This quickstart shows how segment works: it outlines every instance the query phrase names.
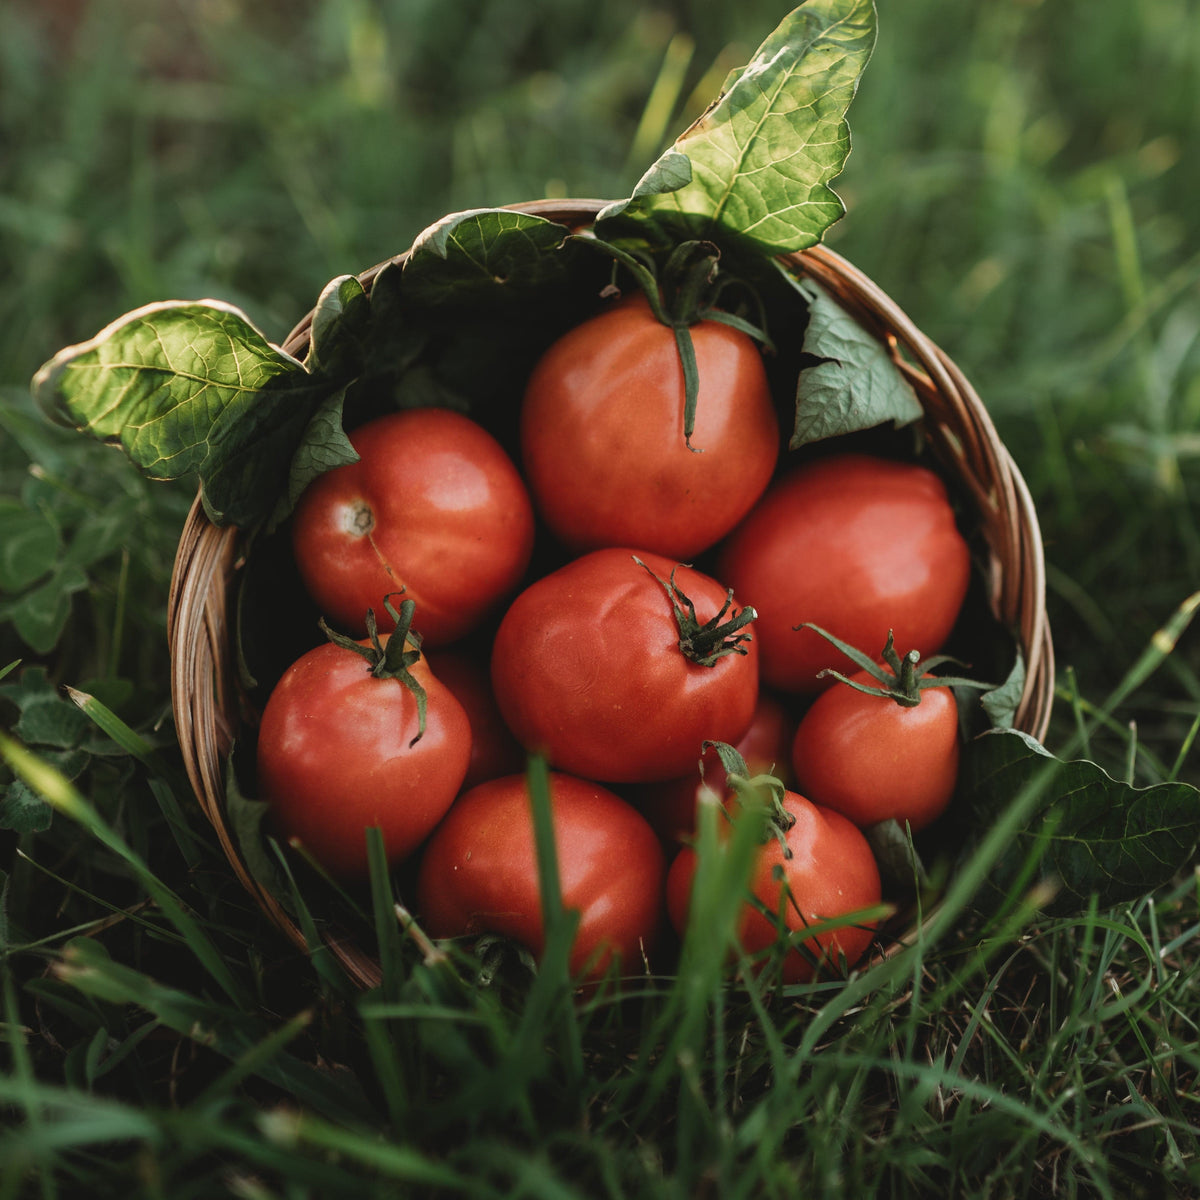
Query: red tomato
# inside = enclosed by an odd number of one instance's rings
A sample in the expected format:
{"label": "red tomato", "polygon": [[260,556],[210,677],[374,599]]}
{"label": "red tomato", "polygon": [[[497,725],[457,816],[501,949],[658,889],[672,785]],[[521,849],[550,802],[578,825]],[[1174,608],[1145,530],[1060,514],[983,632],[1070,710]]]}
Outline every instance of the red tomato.
{"label": "red tomato", "polygon": [[[820,694],[800,722],[792,745],[792,763],[799,788],[816,803],[834,809],[862,828],[892,818],[919,831],[943,812],[954,793],[960,752],[957,708],[952,691],[942,687],[921,689],[919,704],[908,708],[887,697],[865,694],[841,683]],[[879,682],[863,670],[849,677],[871,687]]]}
{"label": "red tomato", "polygon": [[487,665],[465,651],[443,649],[434,651],[428,656],[430,667],[437,678],[454,694],[466,711],[471,727],[471,757],[462,788],[469,788],[483,781],[523,771],[526,754],[503,721],[493,695]]}
{"label": "red tomato", "polygon": [[[703,774],[698,768],[685,777],[658,783],[639,785],[629,797],[664,840],[681,842],[691,837],[695,830],[695,820],[701,789],[708,788],[720,796],[726,792],[726,773],[715,750],[710,748],[701,755]],[[795,722],[781,703],[766,693],[760,693],[750,726],[735,746],[745,761],[751,776],[768,772],[785,784],[792,782],[791,754]]]}
{"label": "red tomato", "polygon": [[311,483],[297,503],[293,523],[293,548],[302,579],[319,608],[340,627],[361,636],[368,607],[382,619],[382,597],[401,590],[417,604],[414,625],[428,645],[444,645],[464,635],[518,585],[531,557],[534,527],[532,506],[519,473],[498,442],[473,420],[449,410],[428,408],[396,412],[367,423],[348,435],[361,460],[326,472]]}
{"label": "red tomato", "polygon": [[[789,791],[784,793],[783,808],[796,819],[785,839],[792,856],[787,858],[779,841],[774,835],[761,845],[752,868],[748,890],[770,913],[778,913],[787,888],[784,922],[789,932],[877,905],[881,899],[881,878],[870,847],[861,831],[844,817]],[[872,943],[874,920],[816,934],[797,943],[786,955],[781,973],[785,983],[801,982],[838,969],[842,960],[852,967]],[[698,855],[691,847],[683,847],[671,865],[667,879],[667,909],[673,925],[681,935],[685,930]],[[752,957],[776,943],[778,927],[748,900],[739,921],[738,937],[743,950]]]}
{"label": "red tomato", "polygon": [[737,742],[752,719],[758,688],[756,643],[749,639],[708,666],[693,660],[681,646],[681,629],[665,586],[674,571],[675,586],[693,602],[699,624],[710,622],[727,606],[727,590],[710,577],[660,556],[613,548],[594,551],[539,579],[516,598],[502,620],[493,645],[491,668],[494,694],[505,721],[526,748],[544,754],[554,766],[577,775],[609,782],[635,782],[678,777],[695,765],[705,739]]}
{"label": "red tomato", "polygon": [[419,726],[416,698],[401,680],[374,678],[367,663],[355,651],[327,643],[307,652],[285,672],[267,700],[259,729],[257,759],[259,796],[269,803],[273,820],[285,837],[297,839],[335,876],[353,880],[367,874],[365,828],[380,825],[389,863],[396,863],[412,853],[442,817],[461,786],[470,757],[471,737],[466,711],[420,659],[409,670],[426,692],[425,730],[413,745]]}
{"label": "red tomato", "polygon": [[920,465],[846,453],[802,466],[772,488],[722,547],[717,571],[756,612],[763,681],[789,691],[815,692],[828,685],[816,675],[827,666],[848,673],[856,668],[817,632],[794,628],[805,621],[821,626],[853,646],[873,652],[893,630],[896,644],[918,649],[923,658],[939,649],[954,625],[966,595],[970,570],[969,553],[940,478]]}
{"label": "red tomato", "polygon": [[700,382],[691,450],[684,439],[684,380],[674,333],[655,318],[645,297],[639,294],[582,323],[553,344],[539,361],[527,385],[520,422],[523,467],[541,514],[556,536],[576,551],[629,544],[685,561],[716,542],[746,514],[767,485],[776,464],[780,432],[760,352],[751,337],[713,320],[691,326]]}
{"label": "red tomato", "polygon": [[[600,977],[615,956],[627,972],[636,971],[643,955],[650,953],[661,923],[664,862],[661,846],[645,819],[619,797],[599,785],[566,774],[550,773],[550,791],[563,907],[580,912],[580,918],[569,962],[570,971]],[[497,933],[519,942],[539,956],[544,949],[544,932],[531,801],[524,775],[516,775],[486,782],[461,794],[431,838],[421,859],[417,889],[422,924],[431,937],[442,938]]]}

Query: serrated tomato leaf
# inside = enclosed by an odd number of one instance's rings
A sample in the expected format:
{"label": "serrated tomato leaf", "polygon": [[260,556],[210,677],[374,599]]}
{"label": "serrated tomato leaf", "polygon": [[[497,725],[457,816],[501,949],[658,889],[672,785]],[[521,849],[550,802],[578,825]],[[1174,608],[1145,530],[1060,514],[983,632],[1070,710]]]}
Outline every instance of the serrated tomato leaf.
{"label": "serrated tomato leaf", "polygon": [[476,209],[447,215],[418,235],[402,268],[404,302],[409,309],[430,311],[435,308],[468,309],[544,296],[546,289],[562,286],[570,280],[570,267],[578,252],[567,227],[540,216],[506,209]]}
{"label": "serrated tomato leaf", "polygon": [[986,828],[1027,787],[1039,791],[1029,820],[996,867],[989,884],[1002,893],[1035,865],[1034,878],[1050,879],[1059,888],[1049,910],[1056,915],[1083,911],[1094,894],[1103,908],[1135,899],[1167,883],[1194,858],[1200,836],[1200,790],[1178,781],[1137,788],[1114,779],[1097,764],[1084,760],[1059,761],[1030,736],[1015,730],[996,730],[981,735],[966,746],[960,776],[960,797],[970,810],[975,828]]}
{"label": "serrated tomato leaf", "polygon": [[789,443],[793,450],[818,441],[891,423],[897,427],[920,419],[924,410],[912,387],[878,339],[874,337],[820,286],[810,279],[798,279],[783,271],[809,303],[809,319],[801,348],[813,361],[798,373],[793,433]]}
{"label": "serrated tomato leaf", "polygon": [[748,246],[758,253],[777,254],[799,250],[817,243],[826,229],[843,215],[843,203],[828,185],[842,170],[851,145],[845,115],[875,43],[876,21],[873,0],[809,0],[788,15],[744,67],[730,74],[719,97],[645,174],[629,199],[604,209],[596,225],[601,236],[618,238],[633,225],[651,242],[662,246],[694,238],[709,239],[724,247]]}
{"label": "serrated tomato leaf", "polygon": [[341,275],[325,285],[313,310],[309,338],[309,350],[304,363],[310,373],[340,378],[351,377],[359,373],[367,356],[371,332],[371,302],[365,289],[355,276]]}
{"label": "serrated tomato leaf", "polygon": [[[175,479],[198,473],[206,510],[215,523],[253,524],[271,511],[314,410],[336,385],[325,376],[312,375],[297,361],[266,340],[241,311],[220,301],[170,301],[149,305],[124,315],[87,342],[65,348],[37,372],[32,388],[40,406],[53,419],[120,446],[142,473],[153,479]],[[333,340],[329,319],[323,323],[325,341]],[[343,296],[342,309],[354,300]]]}
{"label": "serrated tomato leaf", "polygon": [[212,438],[224,415],[253,405],[270,380],[304,371],[299,363],[270,344],[241,311],[220,301],[165,301],[142,307],[122,316],[84,343],[64,348],[39,370],[33,381],[34,396],[50,418],[88,432],[100,440],[119,443],[131,460],[150,478],[176,479],[200,468],[210,454]]}
{"label": "serrated tomato leaf", "polygon": [[345,387],[323,399],[310,418],[290,463],[286,485],[270,518],[269,527],[274,528],[290,514],[301,494],[311,481],[328,470],[358,461],[359,456],[353,447],[343,428],[343,412],[345,397]]}

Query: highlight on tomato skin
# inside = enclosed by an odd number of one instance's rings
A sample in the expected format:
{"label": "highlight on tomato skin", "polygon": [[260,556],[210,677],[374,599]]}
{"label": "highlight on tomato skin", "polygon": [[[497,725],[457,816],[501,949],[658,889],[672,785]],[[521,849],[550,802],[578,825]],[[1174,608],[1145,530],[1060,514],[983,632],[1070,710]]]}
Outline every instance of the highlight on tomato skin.
{"label": "highlight on tomato skin", "polygon": [[819,674],[828,667],[852,672],[853,664],[803,623],[815,623],[856,647],[879,647],[893,631],[896,643],[927,657],[941,648],[958,618],[970,583],[970,553],[942,479],[925,465],[856,453],[836,453],[793,469],[772,487],[718,550],[716,574],[759,613],[754,628],[760,644],[762,681],[790,693],[815,694],[833,683]]}
{"label": "highlight on tomato skin", "polygon": [[[644,957],[653,953],[662,926],[665,861],[659,841],[645,819],[617,795],[598,784],[559,772],[550,772],[549,784],[563,906],[580,914],[568,966],[573,975],[599,980],[616,960],[623,974],[640,973]],[[544,949],[544,931],[531,801],[524,774],[486,781],[460,795],[426,844],[419,863],[417,890],[419,918],[425,931],[433,938],[472,937],[491,932],[510,938],[540,956]]]}
{"label": "highlight on tomato skin", "polygon": [[292,548],[304,585],[323,614],[339,627],[361,636],[367,607],[378,609],[381,595],[400,592],[417,603],[416,626],[428,647],[447,645],[467,635],[517,588],[532,556],[535,528],[532,502],[518,470],[498,441],[474,420],[448,409],[418,408],[391,413],[368,422],[347,435],[361,458],[319,475],[302,493],[292,517]]}
{"label": "highlight on tomato skin", "polygon": [[396,678],[374,678],[357,653],[329,642],[308,651],[285,672],[267,699],[256,740],[258,797],[268,803],[271,821],[284,838],[293,839],[334,876],[352,883],[368,875],[365,829],[380,826],[389,865],[401,862],[417,849],[451,805],[462,784],[470,760],[471,736],[467,713],[451,692],[432,674],[422,656],[407,669],[425,692],[425,721],[421,730],[416,696]]}
{"label": "highlight on tomato skin", "polygon": [[[841,814],[817,805],[795,792],[785,790],[780,803],[794,822],[781,839],[771,835],[759,846],[747,886],[757,904],[749,899],[743,904],[737,930],[739,946],[748,956],[758,957],[777,943],[780,931],[758,906],[773,914],[781,913],[788,932],[800,933],[809,926],[878,906],[882,896],[881,876],[870,846],[861,830]],[[783,958],[782,982],[799,983],[852,968],[865,955],[873,940],[877,922],[869,919],[822,932],[800,940]],[[673,859],[667,875],[667,905],[671,923],[679,934],[685,934],[698,854],[687,845]]]}

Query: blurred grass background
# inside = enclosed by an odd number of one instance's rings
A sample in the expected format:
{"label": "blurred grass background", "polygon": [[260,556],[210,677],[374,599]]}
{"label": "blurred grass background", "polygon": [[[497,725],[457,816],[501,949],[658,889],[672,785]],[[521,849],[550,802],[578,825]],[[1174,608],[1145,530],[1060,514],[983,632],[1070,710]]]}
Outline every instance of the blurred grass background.
{"label": "blurred grass background", "polygon": [[[118,454],[50,428],[32,412],[26,386],[36,367],[118,315],[152,299],[218,297],[239,304],[273,338],[282,338],[333,275],[362,269],[402,249],[431,221],[460,207],[492,206],[545,195],[620,197],[786,13],[787,4],[704,0],[0,0],[0,502],[47,514],[49,582],[5,579],[0,552],[0,669],[15,659],[102,696],[169,755],[164,620],[172,554],[190,489],[145,484]],[[958,364],[978,387],[1040,507],[1063,697],[1050,745],[1074,730],[1072,692],[1097,705],[1123,676],[1167,617],[1200,586],[1200,3],[1197,0],[880,0],[880,42],[849,117],[854,140],[850,163],[837,185],[849,212],[827,240],[872,276]],[[933,1050],[907,1025],[914,1092],[902,1094],[895,1151],[885,1139],[857,1141],[837,1120],[860,1112],[842,1093],[809,1084],[818,1143],[825,1130],[844,1147],[819,1195],[1021,1194],[1020,1153],[1039,1153],[1036,1194],[1164,1195],[1152,1164],[1192,1165],[1195,975],[1152,1015],[1083,1018],[1137,973],[1121,956],[1157,948],[1151,972],[1158,983],[1172,954],[1193,944],[1196,897],[1186,888],[1137,913],[1138,926],[1055,927],[986,980],[1006,1033],[991,1033],[980,1065],[952,1036],[987,1028],[969,989],[983,986],[982,966],[941,975],[930,1004]],[[188,985],[194,968],[183,943],[130,913],[143,911],[137,875],[82,844],[60,818],[50,832],[0,833],[1,871],[9,849],[36,845],[42,866],[18,858],[0,885],[0,946],[19,946],[13,980],[29,985],[37,1016],[6,992],[9,1041],[15,1028],[37,1028],[28,1059],[14,1049],[0,1105],[17,1105],[36,1134],[36,1078],[94,1087],[97,1079],[121,1080],[122,1095],[187,1105],[216,1053],[184,1038],[193,1009],[166,992],[151,997],[153,1035],[114,1008],[144,998],[134,976],[105,975],[92,960],[67,969],[55,956],[70,927],[114,932],[98,939],[121,962]],[[1188,734],[1200,712],[1200,641],[1193,629],[1092,745],[1094,757],[1141,780],[1200,777]],[[95,1161],[71,1159],[62,1194],[102,1195],[101,1179],[154,1196],[156,1172],[180,1188],[196,1155],[192,1195],[225,1178],[204,1156],[247,1154],[251,1116],[223,1123],[219,1104],[190,1144],[167,1114],[156,1127],[165,1158],[129,1150],[129,1165],[107,1177]],[[277,965],[265,983],[258,940],[281,952],[235,896],[216,859],[184,840],[195,902],[246,971],[254,991],[241,1017],[221,1016],[255,1046],[261,1014],[291,1013],[298,993]],[[168,843],[158,806],[166,804],[136,762],[104,754],[88,759],[87,792],[148,859]],[[319,1007],[313,1057],[353,1062],[350,1003],[336,992]],[[253,1159],[291,1182],[269,1191],[254,1172],[238,1177],[238,1195],[309,1195],[328,1177],[287,1175],[288,1136],[275,1126],[280,1160]],[[939,1072],[977,1070],[952,1126]],[[0,1172],[0,1195],[58,1195],[59,1183]],[[315,1125],[309,1135],[359,1163],[402,1170]],[[1117,1130],[1095,1114],[1120,1101],[1139,1136],[1108,1141]],[[152,1082],[130,1083],[112,1058],[154,1062]],[[87,965],[109,990],[85,1003],[73,991]],[[97,1109],[96,1122],[140,1138],[133,1118]],[[1080,1071],[1073,1108],[1055,1073]],[[1108,1062],[1112,1072],[1084,1083],[1081,1062]],[[47,744],[78,748],[85,734],[58,730]],[[567,1194],[526,1180],[527,1194]]]}

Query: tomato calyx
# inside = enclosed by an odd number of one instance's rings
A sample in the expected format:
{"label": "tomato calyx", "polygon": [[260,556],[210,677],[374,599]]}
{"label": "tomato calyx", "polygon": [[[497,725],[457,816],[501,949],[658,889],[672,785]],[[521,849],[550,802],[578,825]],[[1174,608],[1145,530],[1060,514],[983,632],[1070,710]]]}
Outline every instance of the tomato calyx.
{"label": "tomato calyx", "polygon": [[385,644],[380,637],[374,609],[368,608],[366,615],[367,644],[332,629],[322,617],[318,624],[326,637],[337,646],[355,652],[366,661],[369,673],[375,678],[383,680],[396,680],[410,691],[416,701],[418,717],[418,732],[409,743],[410,749],[425,733],[427,699],[425,689],[412,674],[410,668],[421,659],[421,636],[411,628],[416,605],[412,598],[403,600],[398,609],[392,604],[390,595],[384,597],[383,606],[395,625]]}
{"label": "tomato calyx", "polygon": [[[793,852],[787,841],[787,833],[795,825],[796,817],[785,808],[783,801],[787,786],[774,775],[765,772],[751,777],[743,755],[733,746],[719,741],[706,740],[702,746],[702,750],[714,749],[726,774],[726,787],[734,793],[737,803],[744,808],[765,809],[764,844],[772,838],[778,841],[784,859],[793,858]],[[726,819],[733,820],[720,797],[710,791],[711,801],[718,804]],[[702,758],[700,764],[702,779],[704,768]]]}
{"label": "tomato calyx", "polygon": [[[736,277],[719,274],[720,249],[711,241],[696,239],[681,242],[673,250],[660,270],[652,257],[645,252],[623,248],[591,235],[586,240],[630,271],[643,292],[656,319],[673,332],[684,379],[684,437],[687,448],[695,453],[703,453],[703,449],[692,445],[699,391],[699,375],[690,327],[702,321],[714,321],[725,324],[752,338],[768,350],[774,349],[766,327],[764,306],[754,289],[746,287],[757,310],[757,324],[717,305],[726,287],[742,283]],[[609,294],[620,291],[614,280],[605,291]]]}
{"label": "tomato calyx", "polygon": [[[673,567],[669,579],[664,580],[635,554],[632,560],[647,571],[664,589],[671,603],[679,634],[678,648],[691,661],[701,666],[712,667],[722,658],[729,654],[747,655],[746,642],[752,640],[752,634],[743,631],[758,615],[750,605],[733,611],[733,590],[727,589],[725,601],[718,613],[704,623],[700,622],[692,600],[679,589],[675,581],[677,567]],[[729,620],[723,620],[728,612]]]}
{"label": "tomato calyx", "polygon": [[865,694],[889,698],[904,707],[916,707],[920,703],[922,691],[930,688],[966,687],[987,691],[996,685],[958,676],[936,676],[929,673],[935,668],[948,663],[963,667],[963,662],[948,655],[934,655],[922,661],[918,650],[914,648],[902,657],[896,650],[891,629],[881,654],[883,666],[859,649],[848,644],[820,626],[805,621],[793,629],[809,629],[821,635],[879,683],[878,688],[851,678],[834,668],[826,668],[818,672],[818,678],[831,677]]}

